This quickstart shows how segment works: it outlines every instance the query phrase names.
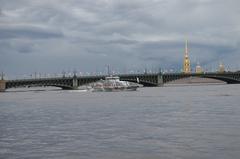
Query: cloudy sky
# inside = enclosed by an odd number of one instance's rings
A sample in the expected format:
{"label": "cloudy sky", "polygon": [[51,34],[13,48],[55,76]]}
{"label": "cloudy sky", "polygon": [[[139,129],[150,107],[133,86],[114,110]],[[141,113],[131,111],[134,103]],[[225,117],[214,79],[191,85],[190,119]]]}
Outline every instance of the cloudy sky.
{"label": "cloudy sky", "polygon": [[240,68],[239,60],[240,60],[240,0],[64,0],[0,0],[0,71],[4,71],[7,75],[24,74],[29,74],[34,72],[59,73],[63,70],[67,71],[71,71],[75,69],[79,72],[103,72],[108,64],[114,69],[120,71],[150,69],[161,67],[165,69],[173,69],[180,70],[182,65],[185,39],[188,39],[189,43],[190,56],[193,66],[199,61],[203,67],[210,69],[216,67],[220,60],[224,62],[225,66],[233,69]]}

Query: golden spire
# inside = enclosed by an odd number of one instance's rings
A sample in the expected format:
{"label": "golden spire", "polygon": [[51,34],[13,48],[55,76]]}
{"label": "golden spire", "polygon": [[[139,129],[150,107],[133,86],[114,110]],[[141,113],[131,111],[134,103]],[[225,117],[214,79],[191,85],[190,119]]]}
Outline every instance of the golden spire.
{"label": "golden spire", "polygon": [[188,57],[188,42],[186,38],[185,45],[185,57]]}
{"label": "golden spire", "polygon": [[185,48],[185,55],[183,65],[183,72],[186,73],[191,73],[190,58],[189,60],[188,49],[188,42],[186,39]]}

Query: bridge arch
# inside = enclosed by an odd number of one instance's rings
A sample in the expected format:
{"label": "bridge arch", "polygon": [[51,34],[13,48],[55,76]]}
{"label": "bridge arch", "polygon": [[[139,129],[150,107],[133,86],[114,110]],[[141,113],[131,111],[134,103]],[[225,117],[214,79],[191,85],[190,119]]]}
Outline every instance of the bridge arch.
{"label": "bridge arch", "polygon": [[226,83],[226,82],[216,79],[206,77],[194,76],[190,76],[188,77],[184,77],[169,81],[164,84],[170,85],[168,84],[175,84],[173,85],[178,84],[198,84],[203,83],[201,84],[208,83],[217,83],[221,84],[222,82],[222,84]]}
{"label": "bridge arch", "polygon": [[71,79],[65,78],[67,79],[60,79],[54,78],[52,79],[32,79],[16,80],[8,81],[6,84],[6,89],[14,88],[33,87],[49,87],[53,86],[54,87],[58,87],[64,89],[72,89],[73,86],[71,85],[73,84]]}
{"label": "bridge arch", "polygon": [[213,79],[220,81],[225,82],[228,84],[235,84],[240,83],[240,80],[231,76],[216,75],[206,74],[179,74],[177,75],[166,75],[163,79],[164,83],[170,83],[174,81],[177,81],[182,79],[186,79],[192,77],[204,78]]}
{"label": "bridge arch", "polygon": [[65,90],[73,89],[71,88],[73,87],[66,85],[52,84],[28,84],[24,85],[14,85],[10,86],[8,85],[7,84],[6,89],[17,88],[32,87],[56,87],[61,88]]}
{"label": "bridge arch", "polygon": [[227,83],[228,84],[236,84],[240,82],[240,80],[233,78],[233,77],[219,76],[204,75],[203,74],[202,78],[210,78],[222,81]]}

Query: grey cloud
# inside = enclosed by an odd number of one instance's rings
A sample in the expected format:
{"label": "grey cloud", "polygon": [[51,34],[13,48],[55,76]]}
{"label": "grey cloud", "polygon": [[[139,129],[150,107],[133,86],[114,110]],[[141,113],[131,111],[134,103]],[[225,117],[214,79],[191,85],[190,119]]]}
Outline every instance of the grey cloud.
{"label": "grey cloud", "polygon": [[63,37],[63,34],[61,32],[57,32],[55,31],[32,26],[0,26],[0,37],[1,39],[14,38],[30,38],[34,39],[43,38],[43,39],[48,38],[56,38]]}
{"label": "grey cloud", "polygon": [[[197,61],[206,66],[214,62],[221,60],[230,66],[237,65],[239,60],[240,42],[240,23],[238,19],[240,12],[238,8],[240,4],[238,0],[170,0],[96,0],[92,1],[86,0],[70,0],[66,1],[56,0],[47,1],[47,0],[36,1],[26,0],[0,0],[1,7],[0,12],[0,49],[0,55],[4,55],[5,59],[0,58],[0,63],[4,60],[5,64],[2,69],[7,70],[14,70],[15,65],[23,63],[27,72],[32,70],[27,70],[29,59],[38,62],[36,59],[49,59],[42,67],[40,62],[35,69],[43,69],[43,71],[57,71],[70,68],[79,68],[88,71],[92,71],[99,67],[103,67],[109,63],[114,67],[119,69],[128,68],[141,68],[154,65],[181,69],[184,50],[184,43],[185,39],[189,40],[190,55],[193,65]],[[7,64],[7,62],[15,61],[16,63]],[[17,59],[22,59],[19,63]]]}
{"label": "grey cloud", "polygon": [[109,43],[118,44],[127,45],[131,45],[136,44],[139,42],[135,40],[122,39],[118,39],[116,40],[110,40]]}

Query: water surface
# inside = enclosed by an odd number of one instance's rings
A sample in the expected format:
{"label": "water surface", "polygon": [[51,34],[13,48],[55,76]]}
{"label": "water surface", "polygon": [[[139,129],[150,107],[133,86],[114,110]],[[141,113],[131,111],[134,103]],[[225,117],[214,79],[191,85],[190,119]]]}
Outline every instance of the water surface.
{"label": "water surface", "polygon": [[160,158],[169,159],[203,159],[207,158],[230,159],[238,159],[240,154],[240,85],[210,85],[206,86],[159,87],[151,88],[143,88],[135,92],[101,92],[61,91],[20,91],[0,93],[0,158],[9,159],[21,158],[28,159],[40,159],[44,158],[59,159],[114,159],[156,159]]}

